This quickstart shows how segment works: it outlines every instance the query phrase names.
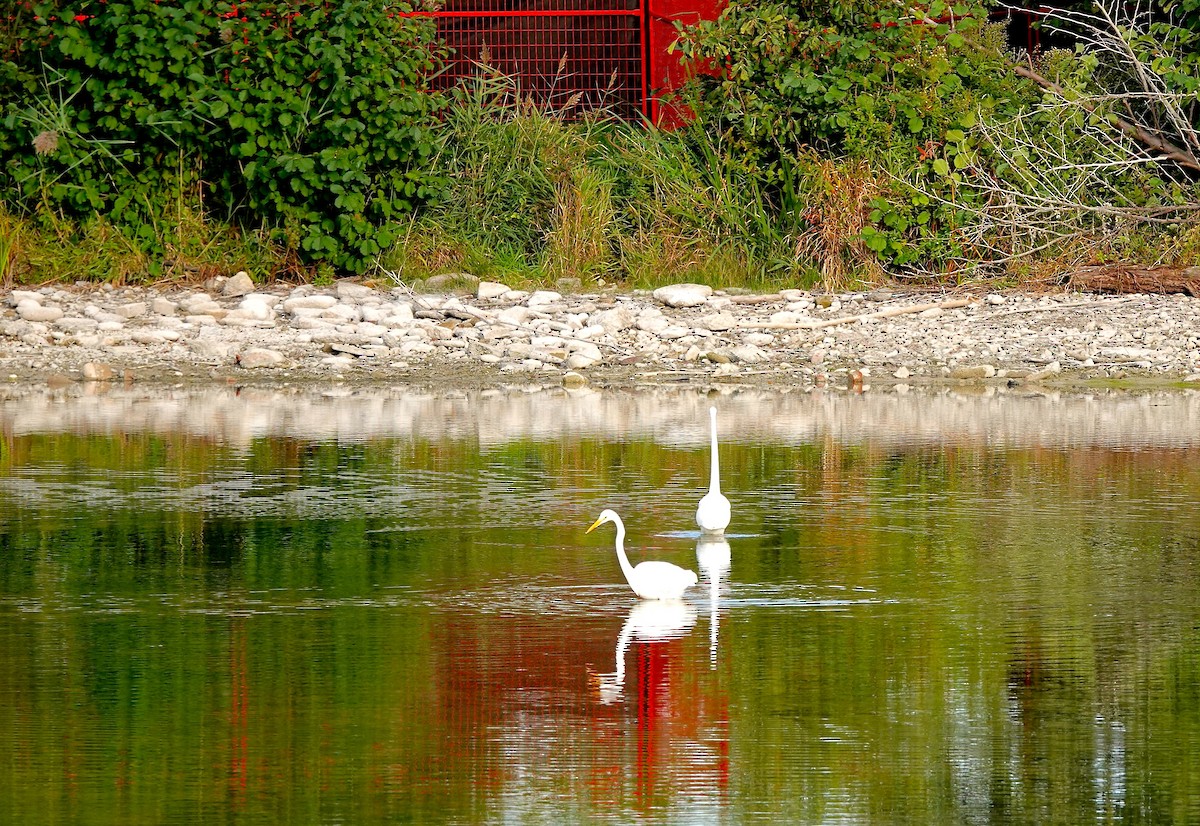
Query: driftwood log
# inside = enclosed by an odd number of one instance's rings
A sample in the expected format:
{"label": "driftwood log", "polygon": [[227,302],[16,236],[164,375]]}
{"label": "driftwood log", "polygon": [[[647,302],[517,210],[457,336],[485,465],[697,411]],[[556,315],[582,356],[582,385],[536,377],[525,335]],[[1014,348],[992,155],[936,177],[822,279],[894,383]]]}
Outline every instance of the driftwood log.
{"label": "driftwood log", "polygon": [[1132,293],[1155,294],[1182,293],[1195,297],[1200,295],[1200,267],[1175,268],[1171,267],[1142,267],[1125,263],[1087,266],[1068,274],[1065,280],[1072,288],[1080,291],[1125,294]]}

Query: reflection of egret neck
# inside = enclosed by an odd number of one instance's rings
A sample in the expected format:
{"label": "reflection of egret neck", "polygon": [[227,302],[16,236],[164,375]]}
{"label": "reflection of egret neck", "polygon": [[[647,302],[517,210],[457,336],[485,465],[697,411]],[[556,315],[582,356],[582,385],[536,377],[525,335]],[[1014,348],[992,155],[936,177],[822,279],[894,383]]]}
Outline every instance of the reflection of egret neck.
{"label": "reflection of egret neck", "polygon": [[617,638],[615,654],[615,672],[611,675],[600,675],[600,700],[607,705],[621,699],[626,671],[625,660],[630,645],[635,640],[647,643],[659,643],[684,636],[695,623],[695,610],[692,605],[681,600],[640,601],[630,612]]}
{"label": "reflection of egret neck", "polygon": [[717,413],[715,407],[710,407],[711,454],[710,471],[710,493],[720,493],[719,469],[718,443],[716,419]]}
{"label": "reflection of egret neck", "polygon": [[702,536],[697,545],[696,550],[698,566],[709,580],[710,658],[710,666],[715,668],[718,637],[719,617],[719,601],[721,580],[729,570],[731,561],[731,550],[727,540]]}

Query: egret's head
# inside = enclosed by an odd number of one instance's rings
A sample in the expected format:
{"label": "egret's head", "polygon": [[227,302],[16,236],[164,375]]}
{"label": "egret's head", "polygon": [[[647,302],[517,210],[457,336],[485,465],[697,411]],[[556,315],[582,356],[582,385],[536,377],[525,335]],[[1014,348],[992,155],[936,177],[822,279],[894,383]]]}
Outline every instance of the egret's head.
{"label": "egret's head", "polygon": [[585,533],[589,533],[601,525],[608,522],[613,522],[617,520],[617,514],[610,509],[603,510],[596,521],[589,527]]}

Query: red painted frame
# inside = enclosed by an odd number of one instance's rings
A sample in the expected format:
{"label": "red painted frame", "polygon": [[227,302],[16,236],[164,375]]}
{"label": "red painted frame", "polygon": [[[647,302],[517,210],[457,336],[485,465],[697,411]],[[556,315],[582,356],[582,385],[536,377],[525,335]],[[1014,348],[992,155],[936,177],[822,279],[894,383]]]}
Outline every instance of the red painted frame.
{"label": "red painted frame", "polygon": [[669,99],[688,77],[679,55],[668,52],[677,35],[675,21],[686,23],[717,17],[724,0],[449,0],[443,9],[432,13],[441,36],[455,52],[437,83],[446,88],[478,74],[482,63],[515,81],[521,96],[570,118],[598,110],[629,120],[644,118],[662,126],[675,126],[687,118],[687,111]]}

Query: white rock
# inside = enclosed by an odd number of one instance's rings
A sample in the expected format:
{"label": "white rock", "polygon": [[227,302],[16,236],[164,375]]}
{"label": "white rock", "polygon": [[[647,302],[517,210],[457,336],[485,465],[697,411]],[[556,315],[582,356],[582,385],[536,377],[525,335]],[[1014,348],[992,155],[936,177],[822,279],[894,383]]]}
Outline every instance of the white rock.
{"label": "white rock", "polygon": [[339,300],[350,303],[361,303],[376,295],[375,291],[370,287],[352,282],[346,281],[342,281],[337,284],[336,291]]}
{"label": "white rock", "polygon": [[231,359],[235,349],[235,345],[220,339],[204,338],[197,338],[188,342],[187,347],[198,356],[202,358],[219,361],[227,361]]}
{"label": "white rock", "polygon": [[114,309],[115,314],[120,316],[125,319],[130,319],[142,316],[147,312],[147,306],[146,302],[130,302]]}
{"label": "white rock", "polygon": [[634,315],[628,307],[622,304],[609,309],[595,313],[591,318],[592,323],[601,326],[606,333],[613,335],[627,329],[634,324]]}
{"label": "white rock", "polygon": [[653,292],[653,297],[662,303],[672,307],[690,307],[704,304],[712,293],[712,289],[705,285],[682,283],[659,288]]}
{"label": "white rock", "polygon": [[151,309],[155,314],[162,315],[175,315],[179,305],[163,297],[155,297],[151,303]]}
{"label": "white rock", "polygon": [[903,380],[909,378],[911,374],[907,367],[902,365],[892,374],[896,379]]}
{"label": "white rock", "polygon": [[286,312],[295,314],[297,310],[323,310],[335,306],[339,301],[333,296],[325,294],[312,294],[289,297],[283,301],[283,307]]}
{"label": "white rock", "polygon": [[412,305],[407,302],[396,302],[390,306],[390,313],[388,325],[392,327],[411,324],[414,319],[414,315]]}
{"label": "white rock", "polygon": [[506,309],[497,314],[497,321],[506,322],[512,324],[524,324],[532,315],[528,307],[518,305]]}
{"label": "white rock", "polygon": [[254,283],[247,272],[243,271],[239,271],[225,282],[222,289],[223,295],[227,297],[233,297],[245,295],[254,291]]}
{"label": "white rock", "polygon": [[26,298],[19,302],[16,306],[17,315],[24,320],[34,322],[54,322],[63,318],[65,312],[58,307],[50,306],[42,306],[39,302]]}
{"label": "white rock", "polygon": [[53,322],[56,327],[63,330],[74,332],[85,330],[95,330],[98,326],[99,322],[94,319],[84,317],[68,316],[64,316]]}
{"label": "white rock", "polygon": [[525,302],[528,307],[535,307],[554,303],[562,300],[562,296],[559,292],[544,290],[540,290],[532,293]]}
{"label": "white rock", "polygon": [[730,348],[728,352],[733,359],[739,362],[750,364],[763,362],[768,360],[768,354],[758,347],[750,344],[746,344]]}
{"label": "white rock", "polygon": [[576,341],[569,341],[567,344],[568,351],[573,354],[580,355],[590,359],[594,362],[601,360],[602,356],[600,348],[595,345],[588,342]]}
{"label": "white rock", "polygon": [[599,358],[577,352],[570,355],[563,363],[565,367],[572,370],[585,369],[599,362]]}
{"label": "white rock", "polygon": [[137,330],[132,333],[131,337],[134,342],[145,345],[151,345],[164,344],[177,340],[181,337],[178,332],[171,330]]}
{"label": "white rock", "polygon": [[799,313],[785,310],[776,312],[771,315],[769,319],[770,323],[774,324],[787,325],[799,323],[801,317]]}
{"label": "white rock", "polygon": [[724,312],[720,312],[702,317],[695,322],[695,326],[699,328],[715,332],[719,332],[729,330],[736,326],[736,320],[731,314]]}
{"label": "white rock", "polygon": [[661,338],[667,340],[674,340],[688,336],[691,332],[690,328],[676,325],[671,325],[657,332],[657,335]]}
{"label": "white rock", "polygon": [[986,299],[989,304],[996,305],[1000,305],[1006,303],[1007,300],[1005,296],[998,294],[989,294]]}
{"label": "white rock", "polygon": [[477,298],[484,300],[488,300],[500,298],[511,290],[508,286],[497,282],[485,281],[480,281],[477,287],[476,294]]}
{"label": "white rock", "polygon": [[659,334],[664,330],[671,326],[669,320],[661,315],[648,315],[642,314],[636,321],[636,327],[640,330],[655,334]]}
{"label": "white rock", "polygon": [[321,317],[338,320],[345,322],[358,322],[361,318],[361,310],[356,306],[340,303],[329,307],[322,311]]}
{"label": "white rock", "polygon": [[264,348],[251,348],[238,353],[237,362],[241,367],[248,369],[268,368],[278,366],[284,362],[285,358],[283,354],[275,350]]}
{"label": "white rock", "polygon": [[763,347],[771,345],[775,340],[775,336],[767,333],[751,333],[746,335],[744,339],[746,343],[759,347]]}
{"label": "white rock", "polygon": [[14,290],[9,294],[9,301],[11,306],[16,307],[22,302],[26,301],[30,301],[34,303],[40,304],[42,300],[42,295],[36,291]]}

